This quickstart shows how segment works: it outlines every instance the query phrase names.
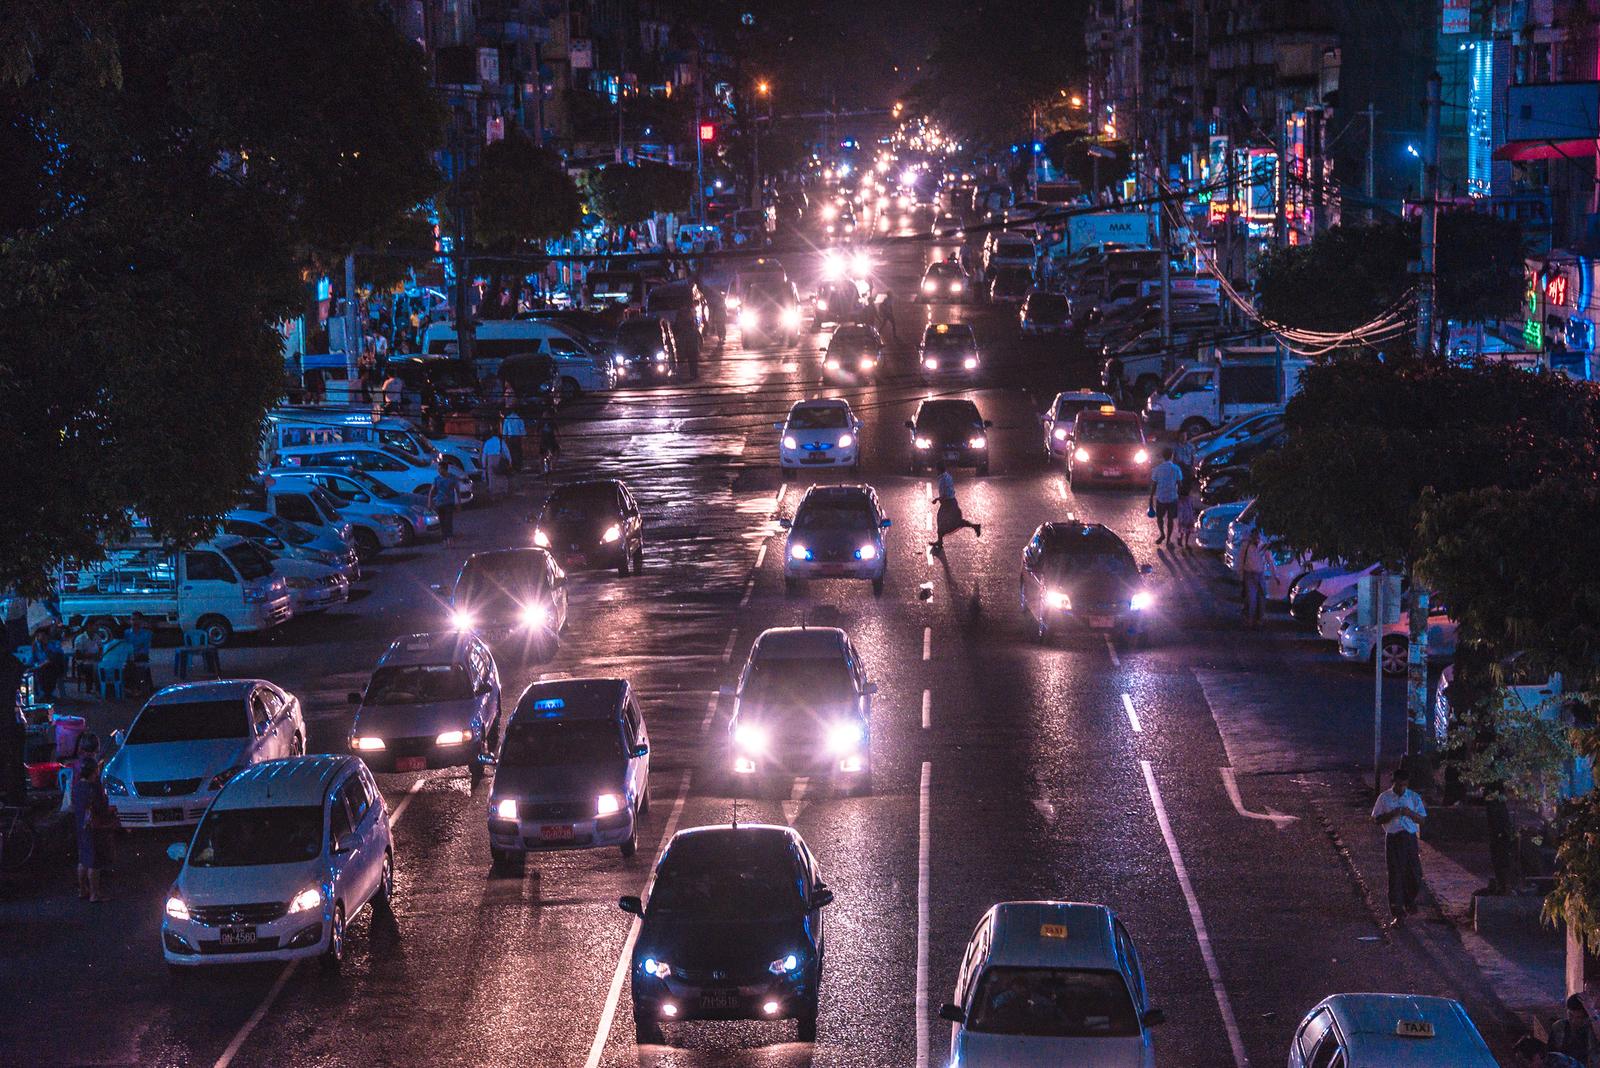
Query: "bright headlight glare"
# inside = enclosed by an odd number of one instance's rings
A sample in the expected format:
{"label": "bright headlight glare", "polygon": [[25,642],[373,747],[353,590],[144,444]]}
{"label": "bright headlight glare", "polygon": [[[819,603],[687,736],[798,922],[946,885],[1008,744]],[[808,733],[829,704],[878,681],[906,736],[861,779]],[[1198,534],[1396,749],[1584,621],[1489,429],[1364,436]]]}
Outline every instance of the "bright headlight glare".
{"label": "bright headlight glare", "polygon": [[752,309],[744,309],[739,312],[738,319],[738,323],[741,328],[749,329],[757,326],[759,322],[759,315]]}
{"label": "bright headlight glare", "polygon": [[776,975],[782,975],[796,970],[799,966],[799,957],[795,954],[791,953],[779,959],[775,960],[769,964],[769,973]]}
{"label": "bright headlight glare", "polygon": [[737,295],[729,294],[725,300],[725,307],[731,310],[738,310],[741,306],[742,302],[741,298]]}
{"label": "bright headlight glare", "polygon": [[856,552],[857,558],[863,560],[872,560],[876,558],[878,554],[876,546],[872,543],[864,543]]}
{"label": "bright headlight glare", "polygon": [[186,902],[176,895],[171,895],[165,903],[165,912],[168,917],[179,920],[190,920],[190,912]]}
{"label": "bright headlight glare", "polygon": [[875,367],[876,361],[870,357],[863,357],[860,362],[860,368],[863,370],[869,370]]}
{"label": "bright headlight glare", "polygon": [[810,553],[806,546],[798,543],[790,547],[790,557],[795,560],[805,560],[809,558]]}
{"label": "bright headlight glare", "polygon": [[518,819],[518,805],[515,799],[507,798],[498,802],[495,809],[496,816],[501,819],[512,820]]}
{"label": "bright headlight glare", "polygon": [[951,292],[954,293],[959,293],[963,291],[964,287],[963,283],[957,281],[953,281],[950,286]]}
{"label": "bright headlight glare", "polygon": [[519,612],[519,619],[524,626],[535,627],[544,625],[548,617],[548,611],[542,603],[531,603],[522,606]]}
{"label": "bright headlight glare", "polygon": [[669,964],[665,961],[647,957],[640,966],[645,973],[659,979],[665,979],[673,973]]}
{"label": "bright headlight glare", "polygon": [[964,367],[969,370],[977,369],[978,365],[978,361],[976,357],[967,357],[964,362]]}
{"label": "bright headlight glare", "polygon": [[923,283],[922,288],[923,292],[930,294],[937,292],[937,283],[931,279]]}
{"label": "bright headlight glare", "polygon": [[872,263],[870,259],[866,254],[859,253],[852,257],[850,265],[853,273],[858,276],[869,274],[872,269]]}
{"label": "bright headlight glare", "polygon": [[1135,452],[1134,459],[1135,463],[1144,464],[1149,462],[1149,454],[1147,450],[1141,448]]}
{"label": "bright headlight glare", "polygon": [[1153,594],[1148,591],[1138,591],[1131,596],[1130,603],[1130,607],[1136,611],[1141,611],[1146,610],[1153,606],[1154,600]]}
{"label": "bright headlight glare", "polygon": [[322,905],[323,899],[321,889],[313,887],[304,890],[296,894],[289,902],[288,913],[293,914],[317,909]]}
{"label": "bright headlight glare", "polygon": [[987,443],[986,437],[982,435],[977,435],[970,438],[968,443],[970,448],[978,449],[986,447]]}
{"label": "bright headlight glare", "polygon": [[460,729],[442,732],[436,736],[436,744],[443,746],[459,745],[470,739],[470,733]]}
{"label": "bright headlight glare", "polygon": [[796,438],[792,435],[785,435],[782,440],[783,447],[791,450],[798,448],[798,443]]}
{"label": "bright headlight glare", "polygon": [[472,613],[465,610],[458,609],[452,611],[450,617],[452,627],[457,630],[470,630],[475,626],[476,621]]}
{"label": "bright headlight glare", "polygon": [[1046,601],[1049,607],[1057,609],[1070,609],[1071,605],[1070,597],[1064,592],[1055,590],[1051,590],[1046,592]]}
{"label": "bright headlight glare", "polygon": [[840,434],[838,442],[839,447],[843,448],[847,448],[854,444],[854,439],[852,435],[848,433]]}
{"label": "bright headlight glare", "polygon": [[767,732],[761,727],[751,724],[742,724],[734,731],[734,742],[739,748],[748,752],[760,752],[765,749],[767,742]]}
{"label": "bright headlight glare", "polygon": [[930,438],[918,436],[915,440],[915,446],[920,449],[928,449],[932,447],[932,442]]}
{"label": "bright headlight glare", "polygon": [[360,751],[380,751],[385,749],[385,743],[383,739],[375,736],[357,736],[354,740],[354,748]]}
{"label": "bright headlight glare", "polygon": [[938,361],[934,358],[928,358],[923,362],[926,369],[933,370],[937,370],[938,366]]}
{"label": "bright headlight glare", "polygon": [[601,539],[603,543],[614,543],[620,540],[621,536],[621,531],[620,526],[616,524],[611,524],[604,532]]}
{"label": "bright headlight glare", "polygon": [[784,308],[780,314],[780,320],[783,325],[788,328],[794,328],[799,326],[802,320],[802,314],[799,308],[791,306]]}
{"label": "bright headlight glare", "polygon": [[838,723],[829,728],[826,739],[827,746],[830,752],[838,754],[852,751],[859,746],[865,735],[860,725],[856,723]]}
{"label": "bright headlight glare", "polygon": [[550,544],[550,540],[547,534],[542,530],[536,529],[533,534],[533,542],[535,546],[543,548],[548,548]]}
{"label": "bright headlight glare", "polygon": [[621,799],[617,794],[609,793],[598,795],[596,802],[596,815],[601,816],[614,814],[621,810]]}
{"label": "bright headlight glare", "polygon": [[1062,441],[1066,440],[1068,436],[1067,431],[1061,427],[1056,427],[1053,432],[1053,436],[1055,440]]}
{"label": "bright headlight glare", "polygon": [[1090,459],[1090,454],[1086,448],[1078,447],[1074,453],[1074,459],[1080,462],[1088,462]]}

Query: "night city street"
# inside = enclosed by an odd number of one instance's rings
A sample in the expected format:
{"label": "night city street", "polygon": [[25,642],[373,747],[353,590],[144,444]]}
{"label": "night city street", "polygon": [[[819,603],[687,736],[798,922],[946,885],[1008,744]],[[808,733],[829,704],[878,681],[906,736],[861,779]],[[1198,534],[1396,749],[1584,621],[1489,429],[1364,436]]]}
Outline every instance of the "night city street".
{"label": "night city street", "polygon": [[[125,103],[83,86],[53,112],[63,66],[92,59],[44,14],[0,68],[33,199],[0,224],[1,321],[23,323],[0,351],[12,448],[0,580],[18,711],[0,753],[0,1065],[312,1065],[1312,1066],[1594,1064],[1600,883],[1592,762],[1600,596],[1592,566],[1600,409],[1580,331],[1595,262],[1554,222],[1444,202],[1456,122],[1408,51],[1406,123],[1371,178],[1370,24],[1275,26],[1345,47],[1348,100],[1279,66],[1269,133],[1203,137],[1199,55],[1233,33],[1126,2],[976,15],[889,2],[834,38],[784,54],[785,15],[702,4],[472,6],[477,29],[439,37],[442,4],[290,3],[319,34],[360,38],[366,59],[328,91],[416,93],[427,120],[368,140],[376,114],[342,116],[328,139],[386,156],[382,178],[334,149],[195,105],[196,156],[137,160],[178,93],[175,50],[132,28],[147,4],[102,2],[83,25],[121,41]],[[1140,105],[1128,39],[1177,18],[1162,104]],[[1033,13],[1072,44],[970,94]],[[514,75],[483,66],[526,62],[504,27],[537,21],[532,137]],[[183,0],[193,37],[264,57],[205,0]],[[126,224],[171,242],[109,236],[121,196],[149,199],[170,185],[188,199]],[[467,573],[504,549],[535,570],[473,600]],[[1529,194],[1528,144],[1497,126],[1495,155]],[[1404,38],[1456,51],[1452,2]],[[1306,132],[1308,110],[1367,159],[1367,177]],[[641,64],[620,97],[608,25]],[[937,402],[960,400],[979,414],[940,438]],[[991,24],[1002,40],[955,62],[952,43]],[[869,62],[861,55],[915,17],[932,21]],[[258,263],[236,269],[220,244],[260,240]],[[1593,114],[1572,167],[1594,184]],[[72,370],[48,375],[43,353],[63,335]],[[288,208],[284,188],[349,184]],[[250,72],[240,93],[270,93],[279,75]],[[1548,123],[1575,104],[1527,96]]]}

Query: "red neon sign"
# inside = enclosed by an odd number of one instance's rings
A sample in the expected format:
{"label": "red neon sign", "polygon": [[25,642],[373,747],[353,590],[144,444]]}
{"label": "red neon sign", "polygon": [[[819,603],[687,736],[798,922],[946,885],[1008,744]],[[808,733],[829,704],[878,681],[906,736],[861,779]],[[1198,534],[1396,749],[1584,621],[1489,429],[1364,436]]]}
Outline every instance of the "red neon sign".
{"label": "red neon sign", "polygon": [[1565,306],[1569,287],[1565,274],[1557,274],[1550,277],[1545,281],[1544,290],[1545,303],[1550,306]]}

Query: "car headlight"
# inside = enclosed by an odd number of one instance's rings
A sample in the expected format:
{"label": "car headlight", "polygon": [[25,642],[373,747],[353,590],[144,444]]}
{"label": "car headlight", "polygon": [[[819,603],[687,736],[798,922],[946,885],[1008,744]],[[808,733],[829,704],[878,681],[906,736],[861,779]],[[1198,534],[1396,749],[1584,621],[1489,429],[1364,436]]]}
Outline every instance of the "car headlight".
{"label": "car headlight", "polygon": [[471,738],[471,732],[458,729],[442,732],[436,736],[436,744],[442,746],[451,746],[463,744]]}
{"label": "car headlight", "polygon": [[614,543],[620,540],[621,536],[621,530],[619,524],[612,524],[606,528],[602,535],[601,539],[602,543]]}
{"label": "car headlight", "polygon": [[770,963],[768,969],[771,974],[782,975],[796,971],[801,963],[797,954],[791,953]]}
{"label": "car headlight", "polygon": [[469,611],[457,608],[450,613],[450,622],[453,629],[460,631],[472,630],[476,625],[475,615]]}
{"label": "car headlight", "polygon": [[548,535],[541,529],[536,529],[533,534],[533,542],[536,547],[547,548],[551,545]]}
{"label": "car headlight", "polygon": [[860,362],[860,369],[864,371],[873,369],[876,364],[876,360],[870,357],[863,357]]}
{"label": "car headlight", "polygon": [[871,272],[873,265],[870,258],[865,253],[858,253],[852,257],[850,265],[852,273],[858,276],[864,276]]}
{"label": "car headlight", "polygon": [[811,559],[811,551],[805,545],[796,543],[790,547],[789,554],[792,559],[802,561]]}
{"label": "car headlight", "polygon": [[519,611],[519,620],[524,627],[534,628],[544,626],[549,619],[549,611],[543,603],[534,602],[522,606]]}
{"label": "car headlight", "polygon": [[619,352],[614,355],[613,362],[615,366],[620,367],[625,366],[627,362],[627,356],[623,353]]}
{"label": "car headlight", "polygon": [[780,322],[784,327],[792,329],[799,327],[802,321],[802,312],[797,306],[788,306],[781,310],[779,318]]}
{"label": "car headlight", "polygon": [[165,912],[167,916],[174,919],[187,921],[191,918],[189,909],[185,901],[174,893],[167,900],[165,904]]}
{"label": "car headlight", "polygon": [[978,366],[978,359],[975,357],[967,357],[964,361],[964,367],[968,370],[975,370]]}
{"label": "car headlight", "polygon": [[1148,591],[1139,591],[1134,593],[1130,599],[1130,608],[1135,611],[1141,611],[1146,610],[1153,606],[1154,600],[1153,594]]}
{"label": "car headlight", "polygon": [[664,350],[659,350],[655,356],[655,360],[658,362],[663,362],[667,359],[668,353]]}
{"label": "car headlight", "polygon": [[1058,441],[1065,441],[1068,436],[1066,429],[1062,427],[1058,427],[1053,430],[1053,438]]}
{"label": "car headlight", "polygon": [[494,810],[497,818],[508,820],[518,820],[518,802],[512,798],[507,798],[499,801],[496,805]]}
{"label": "car headlight", "polygon": [[672,974],[672,970],[667,961],[646,957],[642,963],[641,968],[646,974],[659,979],[666,979]]}
{"label": "car headlight", "polygon": [[915,447],[921,449],[929,449],[933,446],[930,438],[918,436],[914,441]]}
{"label": "car headlight", "polygon": [[1064,610],[1072,608],[1070,597],[1066,592],[1055,590],[1049,590],[1045,596],[1047,605],[1051,608]]}
{"label": "car headlight", "polygon": [[290,900],[287,911],[291,914],[309,911],[320,908],[323,902],[323,896],[320,888],[313,887],[299,892]]}
{"label": "car headlight", "polygon": [[798,443],[796,438],[792,435],[785,435],[782,440],[782,444],[784,448],[792,450],[798,448]]}
{"label": "car headlight", "polygon": [[1079,462],[1089,462],[1090,458],[1090,453],[1086,448],[1079,446],[1074,453],[1074,459]]}
{"label": "car headlight", "polygon": [[924,367],[930,370],[937,370],[938,366],[938,362],[937,359],[931,357],[924,360]]}
{"label": "car headlight", "polygon": [[220,790],[226,783],[246,769],[246,765],[236,765],[225,769],[212,776],[208,783],[208,790]]}
{"label": "car headlight", "polygon": [[838,440],[838,446],[841,448],[847,448],[854,444],[854,439],[852,435],[848,433],[843,433]]}
{"label": "car headlight", "polygon": [[831,753],[840,754],[852,751],[858,747],[864,738],[864,731],[858,723],[838,723],[828,729],[826,740],[827,747]]}
{"label": "car headlight", "polygon": [[977,449],[981,449],[986,447],[987,443],[986,437],[982,435],[977,435],[970,438],[968,444],[970,448]]}
{"label": "car headlight", "polygon": [[374,736],[355,736],[352,741],[352,747],[359,751],[380,751],[386,748],[384,739]]}
{"label": "car headlight", "polygon": [[111,796],[126,796],[130,793],[127,784],[122,780],[114,776],[102,775],[102,782],[107,794]]}
{"label": "car headlight", "polygon": [[725,308],[736,311],[742,306],[742,300],[738,295],[730,294],[725,297]]}
{"label": "car headlight", "polygon": [[922,283],[922,292],[929,294],[934,294],[937,290],[937,283],[931,279]]}
{"label": "car headlight", "polygon": [[826,359],[824,362],[826,368],[830,370],[838,370],[840,366],[839,360],[833,359]]}
{"label": "car headlight", "polygon": [[753,309],[742,309],[738,315],[738,325],[744,329],[750,329],[756,327],[759,322],[759,314]]}
{"label": "car headlight", "polygon": [[734,731],[734,742],[741,750],[758,753],[766,748],[768,737],[767,731],[762,727],[752,724],[742,724]]}
{"label": "car headlight", "polygon": [[614,814],[621,810],[621,799],[617,794],[608,793],[598,795],[596,802],[596,813],[599,817]]}
{"label": "car headlight", "polygon": [[1147,450],[1141,448],[1137,450],[1134,456],[1134,460],[1136,464],[1144,464],[1148,463],[1150,458]]}
{"label": "car headlight", "polygon": [[869,542],[862,545],[854,554],[857,559],[867,561],[875,559],[878,555],[878,551],[875,545]]}

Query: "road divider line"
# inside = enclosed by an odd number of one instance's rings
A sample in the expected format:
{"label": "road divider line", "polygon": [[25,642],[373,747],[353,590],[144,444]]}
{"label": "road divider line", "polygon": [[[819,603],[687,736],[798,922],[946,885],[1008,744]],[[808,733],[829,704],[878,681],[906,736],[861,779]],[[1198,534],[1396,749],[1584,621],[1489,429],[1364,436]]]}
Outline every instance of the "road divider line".
{"label": "road divider line", "polygon": [[743,594],[739,603],[739,608],[744,608],[748,606],[752,598],[755,585],[755,578],[752,574],[747,580],[744,589]]}
{"label": "road divider line", "polygon": [[1235,775],[1234,770],[1230,765],[1219,768],[1225,789],[1233,806],[1238,814],[1247,818],[1271,822],[1280,829],[1298,820],[1297,816],[1279,813],[1269,807],[1264,814],[1247,810],[1244,806]]}
{"label": "road divider line", "polygon": [[396,805],[389,817],[389,822],[391,830],[398,824],[403,817],[413,797],[419,792],[426,781],[425,777],[419,776],[412,783],[404,795]]}
{"label": "road divider line", "polygon": [[781,505],[785,498],[788,486],[788,482],[783,482],[780,486],[775,496],[775,505]]}
{"label": "road divider line", "polygon": [[[627,977],[632,953],[641,925],[640,919],[635,917],[632,921],[618,960],[599,1023],[584,1068],[597,1068],[605,1048],[620,999],[623,983]],[[690,780],[689,773],[684,773],[674,804],[664,829],[641,896],[647,897],[654,880],[655,869],[674,833],[686,801]]]}
{"label": "road divider line", "polygon": [[916,1068],[927,1068],[929,1061],[929,1011],[928,988],[929,937],[930,808],[931,762],[922,762],[919,795],[916,976],[915,1001],[916,1023]]}
{"label": "road divider line", "polygon": [[1142,733],[1142,726],[1133,704],[1131,696],[1127,693],[1121,693],[1121,700],[1132,729],[1134,733]]}
{"label": "road divider line", "polygon": [[1103,635],[1105,646],[1113,667],[1120,668],[1121,664],[1120,659],[1110,635]]}
{"label": "road divider line", "polygon": [[924,689],[922,694],[921,713],[921,722],[923,730],[931,728],[931,690]]}
{"label": "road divider line", "polygon": [[922,659],[928,662],[931,658],[931,627],[925,627],[923,637]]}
{"label": "road divider line", "polygon": [[1248,1068],[1249,1061],[1242,1042],[1230,1000],[1223,983],[1200,907],[1191,882],[1149,761],[1141,759],[1140,764],[1157,819],[1159,828],[1185,899],[1204,965],[1211,983],[1228,1038],[1236,1068]]}
{"label": "road divider line", "polygon": [[730,662],[733,653],[737,638],[737,630],[735,629],[730,632],[726,645],[721,655],[721,661],[725,664]]}
{"label": "road divider line", "polygon": [[714,721],[720,700],[720,693],[713,691],[708,701],[706,712],[701,724],[700,729],[702,734],[708,732]]}
{"label": "road divider line", "polygon": [[767,545],[764,541],[759,547],[755,560],[754,569],[759,570],[763,565],[767,549]]}

